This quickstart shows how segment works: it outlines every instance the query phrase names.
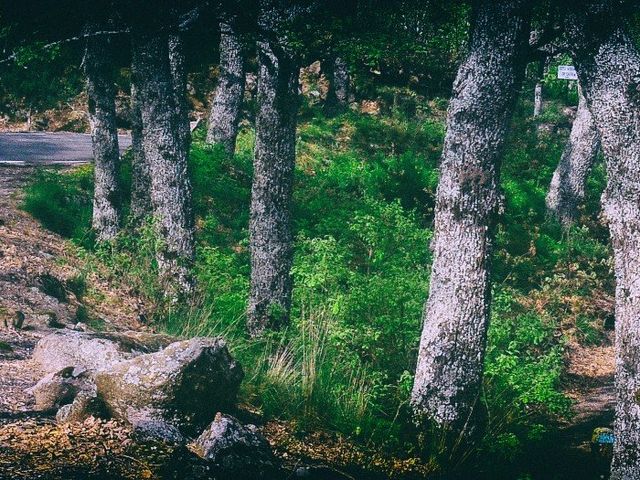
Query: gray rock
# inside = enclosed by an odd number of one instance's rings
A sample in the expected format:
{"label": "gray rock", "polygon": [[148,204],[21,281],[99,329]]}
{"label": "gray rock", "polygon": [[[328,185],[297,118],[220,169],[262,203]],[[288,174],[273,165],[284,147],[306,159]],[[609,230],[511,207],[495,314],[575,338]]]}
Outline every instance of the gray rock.
{"label": "gray rock", "polygon": [[57,372],[69,366],[81,367],[91,371],[96,371],[107,369],[120,362],[144,354],[158,351],[176,340],[172,337],[138,332],[110,333],[87,333],[75,332],[68,329],[62,332],[53,333],[41,339],[37,344],[33,354],[33,359],[48,373]]}
{"label": "gray rock", "polygon": [[107,371],[99,371],[95,378],[98,395],[105,403],[113,417],[129,421],[139,433],[152,437],[178,443],[189,437],[197,435],[214,417],[216,412],[231,408],[234,404],[243,375],[241,367],[230,355],[223,340],[216,338],[195,338],[190,340],[173,343],[160,352],[143,355],[115,364]]}
{"label": "gray rock", "polygon": [[41,410],[48,410],[55,409],[72,402],[80,391],[89,387],[91,381],[87,374],[86,370],[71,366],[62,369],[57,372],[48,374],[28,391],[34,395],[36,409]]}
{"label": "gray rock", "polygon": [[105,405],[94,391],[83,391],[78,394],[72,403],[62,406],[58,411],[56,415],[56,422],[61,423],[82,422],[90,417],[104,418],[108,418],[108,412]]}
{"label": "gray rock", "polygon": [[193,451],[201,457],[213,463],[216,469],[222,473],[227,478],[246,479],[273,478],[278,469],[276,460],[270,446],[254,425],[243,426],[235,417],[218,413],[210,425],[193,444]]}

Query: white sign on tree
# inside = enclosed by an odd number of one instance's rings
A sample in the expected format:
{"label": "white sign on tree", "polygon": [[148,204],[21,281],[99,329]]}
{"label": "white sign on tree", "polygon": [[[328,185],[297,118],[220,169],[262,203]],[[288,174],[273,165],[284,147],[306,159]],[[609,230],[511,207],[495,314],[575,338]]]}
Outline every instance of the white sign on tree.
{"label": "white sign on tree", "polygon": [[574,66],[568,65],[559,65],[558,68],[558,73],[557,78],[560,79],[574,80],[578,80],[577,73]]}

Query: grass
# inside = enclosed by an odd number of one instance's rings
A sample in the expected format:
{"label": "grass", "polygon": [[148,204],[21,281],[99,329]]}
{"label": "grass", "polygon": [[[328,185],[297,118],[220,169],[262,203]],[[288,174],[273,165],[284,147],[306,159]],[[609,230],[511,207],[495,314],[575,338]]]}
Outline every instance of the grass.
{"label": "grass", "polygon": [[[327,428],[394,452],[425,455],[438,462],[441,454],[438,434],[416,436],[407,407],[417,355],[422,309],[428,288],[434,200],[438,177],[437,164],[444,134],[444,102],[431,101],[410,115],[398,111],[380,118],[351,112],[328,120],[316,107],[308,107],[299,129],[293,222],[295,235],[294,288],[291,327],[258,340],[248,339],[244,330],[246,302],[249,286],[248,222],[253,132],[242,130],[235,157],[230,159],[218,148],[206,146],[197,131],[190,155],[198,240],[196,267],[200,299],[186,309],[165,304],[156,280],[153,228],[149,223],[136,233],[124,232],[113,244],[96,249],[93,255],[109,269],[114,280],[123,281],[155,308],[151,319],[161,329],[180,336],[223,335],[247,372],[241,396],[269,418],[292,420],[302,429]],[[597,198],[604,184],[604,172],[598,167],[592,176],[582,226],[567,233],[545,215],[544,196],[568,131],[549,137],[528,117],[529,105],[522,100],[516,113],[503,167],[502,184],[505,194],[505,212],[498,232],[493,277],[495,287],[483,399],[488,413],[485,439],[473,448],[477,458],[495,458],[507,465],[518,464],[529,446],[544,440],[549,420],[570,415],[571,404],[562,392],[565,343],[571,339],[586,343],[598,342],[606,312],[591,305],[591,296],[611,294],[613,286],[606,232],[599,224]],[[87,166],[69,173],[41,172],[26,190],[24,207],[48,227],[84,245],[90,240],[91,170]],[[564,92],[560,89],[543,121],[553,121],[563,128]],[[88,288],[80,278],[67,285],[77,295]]]}

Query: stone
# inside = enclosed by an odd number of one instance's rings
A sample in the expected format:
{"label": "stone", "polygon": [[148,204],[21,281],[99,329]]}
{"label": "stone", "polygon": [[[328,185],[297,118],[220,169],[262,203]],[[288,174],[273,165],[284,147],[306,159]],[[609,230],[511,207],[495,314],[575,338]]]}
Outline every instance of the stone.
{"label": "stone", "polygon": [[254,425],[242,425],[239,420],[229,415],[218,413],[213,421],[209,426],[197,439],[192,446],[193,451],[202,458],[212,462],[218,471],[226,478],[247,479],[274,478],[274,474],[278,471],[277,463],[270,446]]}
{"label": "stone", "polygon": [[95,377],[98,395],[106,404],[110,414],[115,418],[130,422],[139,434],[180,444],[187,437],[195,437],[214,417],[216,412],[232,408],[235,403],[237,394],[243,375],[241,367],[228,352],[225,342],[218,338],[195,338],[190,340],[173,343],[160,352],[142,355],[111,366],[110,370],[100,370]]}
{"label": "stone", "polygon": [[214,465],[198,456],[193,452],[189,450],[186,446],[181,445],[172,449],[169,455],[158,468],[158,477],[164,480],[213,480],[227,478],[216,474]]}
{"label": "stone", "polygon": [[64,405],[72,403],[79,392],[91,383],[86,370],[69,366],[58,371],[47,375],[28,391],[34,395],[36,409],[45,411],[59,408]]}
{"label": "stone", "polygon": [[97,395],[94,388],[93,391],[84,391],[79,393],[75,398],[73,402],[62,406],[58,411],[56,415],[56,421],[59,423],[84,422],[88,417],[104,418],[108,418],[108,412],[106,407],[102,401]]}
{"label": "stone", "polygon": [[62,332],[55,332],[43,338],[37,343],[32,358],[48,373],[53,373],[69,366],[81,367],[91,371],[96,371],[107,369],[120,362],[144,354],[158,351],[173,342],[176,339],[165,335],[160,335],[138,332],[110,333],[82,333],[67,329]]}

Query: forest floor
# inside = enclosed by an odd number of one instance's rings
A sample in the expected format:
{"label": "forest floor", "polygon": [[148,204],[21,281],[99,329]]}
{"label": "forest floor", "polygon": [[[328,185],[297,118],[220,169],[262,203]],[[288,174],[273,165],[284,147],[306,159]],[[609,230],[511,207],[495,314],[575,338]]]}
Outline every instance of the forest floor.
{"label": "forest floor", "polygon": [[566,378],[566,393],[574,402],[572,418],[560,424],[552,445],[541,455],[536,470],[540,472],[541,477],[560,480],[569,479],[591,479],[608,478],[609,466],[609,458],[595,455],[591,451],[592,432],[597,428],[613,428],[615,400],[614,375],[615,371],[614,338],[613,332],[609,332],[603,342],[597,345],[572,345],[569,349]]}
{"label": "forest floor", "polygon": [[[33,167],[0,167],[0,332],[0,479],[113,479],[174,478],[171,465],[180,465],[179,455],[163,446],[135,443],[127,427],[110,421],[89,420],[84,424],[56,425],[52,412],[37,412],[27,390],[43,376],[29,358],[38,339],[54,330],[74,327],[83,309],[82,320],[93,319],[88,328],[123,330],[144,328],[136,321],[141,304],[124,285],[113,285],[94,267],[88,271],[81,254],[69,242],[46,230],[20,208],[20,189],[33,171]],[[535,478],[580,479],[605,478],[607,463],[593,457],[590,452],[590,437],[594,427],[611,427],[614,406],[612,333],[600,345],[571,347],[568,357],[567,392],[575,401],[575,417],[559,426],[557,438],[532,461]],[[335,435],[321,432],[298,434],[287,423],[271,422],[263,426],[263,431],[284,463],[293,471],[311,466],[317,474],[305,478],[387,478],[386,472],[392,471],[400,476],[406,471],[417,472],[414,461],[392,459],[358,447]],[[84,277],[89,289],[80,298],[66,289],[66,298],[55,298],[56,285]],[[14,322],[23,318],[22,328],[13,328]]]}
{"label": "forest floor", "polygon": [[[87,329],[118,331],[148,329],[137,322],[142,304],[124,285],[113,285],[93,266],[89,270],[79,251],[68,241],[45,229],[19,208],[21,196],[20,190],[36,167],[0,166],[0,480],[147,479],[182,478],[177,472],[184,467],[181,453],[163,445],[137,443],[127,427],[115,422],[90,419],[83,424],[56,425],[55,412],[37,411],[28,390],[44,375],[30,357],[38,340],[51,332],[74,328],[78,320],[88,321]],[[305,471],[306,478],[385,478],[383,471],[415,470],[414,462],[395,460],[358,448],[336,435],[325,433],[293,434],[293,426],[283,422],[271,422],[263,426],[263,432],[289,472]],[[89,289],[80,298],[63,286],[83,277]],[[61,287],[66,298],[55,298]],[[16,321],[22,321],[20,328],[16,328]]]}

